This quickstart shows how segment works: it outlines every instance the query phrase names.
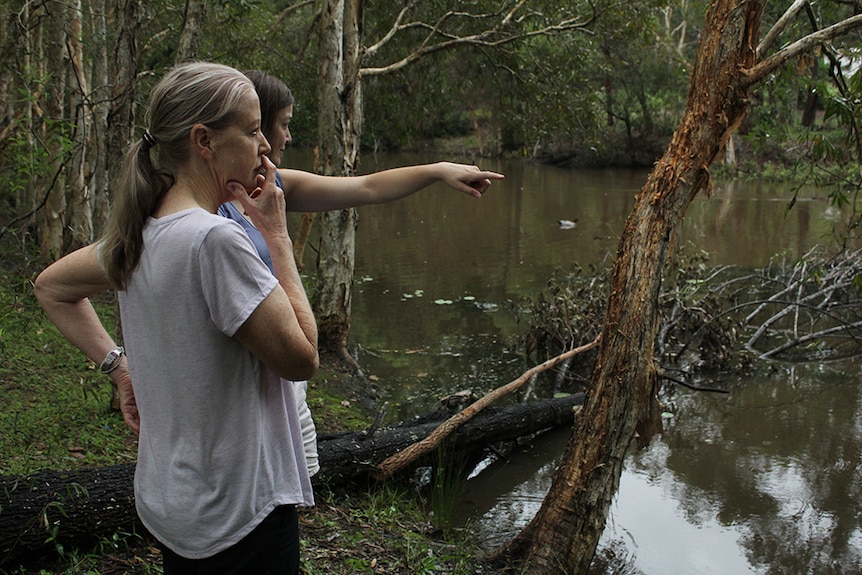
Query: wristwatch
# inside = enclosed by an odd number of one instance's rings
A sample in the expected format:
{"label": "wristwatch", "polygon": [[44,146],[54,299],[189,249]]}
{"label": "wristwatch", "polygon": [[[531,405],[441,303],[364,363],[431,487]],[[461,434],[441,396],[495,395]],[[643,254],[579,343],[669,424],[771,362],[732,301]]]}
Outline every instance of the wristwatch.
{"label": "wristwatch", "polygon": [[116,369],[120,363],[120,359],[125,353],[124,347],[118,346],[109,351],[105,358],[100,365],[100,372],[104,374],[108,374]]}

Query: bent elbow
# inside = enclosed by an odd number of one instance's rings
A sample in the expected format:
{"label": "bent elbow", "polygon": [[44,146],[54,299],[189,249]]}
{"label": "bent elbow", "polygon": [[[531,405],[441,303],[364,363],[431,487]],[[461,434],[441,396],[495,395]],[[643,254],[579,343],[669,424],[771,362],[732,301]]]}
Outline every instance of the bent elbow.
{"label": "bent elbow", "polygon": [[309,379],[315,375],[319,367],[319,356],[316,349],[306,357],[302,360],[295,362],[290,371],[296,371],[292,376],[286,379],[297,381],[305,380]]}
{"label": "bent elbow", "polygon": [[41,272],[36,278],[33,284],[33,291],[35,298],[42,306],[43,298],[46,298],[46,294],[44,286],[44,280]]}
{"label": "bent elbow", "polygon": [[47,274],[44,269],[36,278],[33,285],[33,292],[36,299],[44,310],[49,308],[52,302],[56,302],[56,296],[55,291],[51,286],[48,277],[51,274]]}
{"label": "bent elbow", "polygon": [[319,355],[316,346],[309,346],[308,349],[298,353],[294,353],[280,357],[278,362],[270,365],[270,366],[281,378],[294,381],[298,381],[310,379],[317,371],[319,367]]}

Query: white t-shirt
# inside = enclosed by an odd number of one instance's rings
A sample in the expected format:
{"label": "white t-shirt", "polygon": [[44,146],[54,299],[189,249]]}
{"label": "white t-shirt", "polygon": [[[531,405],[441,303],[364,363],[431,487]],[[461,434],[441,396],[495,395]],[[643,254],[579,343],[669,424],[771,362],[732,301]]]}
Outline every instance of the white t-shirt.
{"label": "white t-shirt", "polygon": [[185,558],[209,557],[240,541],[277,506],[283,504],[314,505],[311,484],[307,469],[293,386],[283,382],[232,336],[278,283],[257,255],[253,245],[237,223],[196,208],[149,221],[144,230],[144,249],[138,265],[119,296],[124,338],[141,424],[135,482],[136,507],[143,524],[163,543]]}

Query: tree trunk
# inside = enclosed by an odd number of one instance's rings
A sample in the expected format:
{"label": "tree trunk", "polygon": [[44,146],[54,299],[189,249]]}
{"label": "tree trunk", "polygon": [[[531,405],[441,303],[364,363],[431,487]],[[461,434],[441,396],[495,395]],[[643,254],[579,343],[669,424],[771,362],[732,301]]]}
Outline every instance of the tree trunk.
{"label": "tree trunk", "polygon": [[[109,536],[119,529],[129,529],[137,525],[133,490],[134,462],[100,468],[69,471],[47,471],[24,477],[0,476],[0,568],[21,560],[28,554],[46,554],[57,544],[83,547],[102,537]],[[430,433],[450,415],[446,411],[434,417],[423,418],[420,423],[406,423],[397,427],[382,429],[372,434],[357,432],[318,438],[321,470],[314,478],[314,484],[332,486],[369,479],[375,467],[367,462],[381,461]],[[583,405],[583,393],[568,397],[536,402],[489,408],[450,436],[451,453],[479,450],[493,443],[511,440],[563,425],[572,425],[575,406]],[[433,462],[426,458],[416,463],[428,465]]]}
{"label": "tree trunk", "polygon": [[108,117],[110,109],[111,88],[108,82],[108,59],[109,47],[107,41],[107,20],[110,0],[100,0],[92,12],[92,34],[96,47],[94,51],[91,78],[94,98],[93,109],[93,119],[90,131],[90,147],[95,157],[92,162],[93,167],[92,184],[94,235],[98,236],[104,227],[108,214],[110,182],[108,173],[107,154]]}
{"label": "tree trunk", "polygon": [[[30,11],[29,5],[24,5],[18,13],[7,13],[2,23],[4,29],[2,61],[10,63],[0,71],[3,94],[3,120],[2,133],[4,146],[9,145],[5,140],[14,134],[15,130],[21,130],[30,150],[34,149],[34,131],[35,123],[34,112],[37,87],[17,86],[16,79],[21,70],[31,70],[33,59],[38,56],[34,54],[35,44],[33,37],[36,33],[28,24]],[[28,173],[28,180],[25,185],[16,190],[12,190],[14,204],[18,216],[31,211],[36,207],[37,180],[32,169]],[[24,102],[16,109],[16,90],[23,90],[25,94]]]}
{"label": "tree trunk", "polygon": [[90,156],[89,149],[91,125],[89,121],[91,97],[88,78],[84,65],[83,42],[83,14],[81,0],[69,3],[68,12],[68,20],[69,30],[67,43],[70,55],[70,80],[68,88],[69,106],[69,116],[74,124],[73,149],[67,167],[67,176],[69,201],[68,228],[70,235],[64,249],[76,249],[91,243],[93,239],[93,205],[92,190],[87,180],[86,166]]}
{"label": "tree trunk", "polygon": [[134,100],[137,70],[137,37],[140,26],[140,0],[116,0],[113,5],[112,16],[114,23],[113,27],[116,31],[116,39],[111,57],[108,63],[109,77],[113,82],[111,94],[111,104],[107,120],[107,153],[108,179],[110,183],[117,182],[124,155],[132,139],[132,129],[134,125]]}
{"label": "tree trunk", "polygon": [[607,520],[608,512],[619,483],[624,457],[636,433],[641,445],[662,429],[657,402],[659,383],[654,357],[661,276],[675,233],[687,207],[699,191],[710,189],[709,166],[742,119],[746,108],[745,72],[754,64],[762,2],[747,0],[713,0],[708,10],[692,78],[686,113],[666,153],[656,165],[637,198],[635,208],[626,223],[613,270],[612,286],[592,388],[549,492],[535,518],[501,553],[523,562],[524,574],[586,574]]}
{"label": "tree trunk", "polygon": [[[64,116],[66,91],[65,86],[66,73],[64,63],[66,35],[65,30],[66,3],[57,1],[45,2],[45,8],[48,12],[48,17],[45,23],[41,24],[45,40],[45,61],[40,63],[42,77],[48,79],[43,109],[45,114],[41,121],[40,131],[44,142],[61,142],[60,133],[65,130],[62,120]],[[63,255],[63,232],[66,226],[67,207],[63,174],[63,153],[60,146],[52,146],[55,156],[49,159],[50,170],[56,177],[44,178],[37,189],[46,196],[40,235],[41,243],[41,257],[47,261],[52,261]]]}
{"label": "tree trunk", "polygon": [[307,245],[316,215],[314,212],[307,212],[302,214],[300,225],[294,236],[294,256],[299,270],[303,271],[303,264],[305,248]]}
{"label": "tree trunk", "polygon": [[[10,127],[16,114],[16,109],[14,105],[14,94],[17,87],[15,83],[14,65],[10,63],[19,62],[21,50],[19,48],[20,35],[15,25],[19,15],[5,12],[0,18],[0,61],[9,62],[11,65],[0,67],[0,146],[5,145],[4,141],[10,132]],[[15,205],[20,206],[19,198],[15,197]]]}
{"label": "tree trunk", "polygon": [[[353,175],[356,169],[362,122],[362,107],[359,68],[362,9],[365,0],[322,0],[319,43],[319,108],[318,131],[320,172],[325,175]],[[318,278],[318,290],[314,305],[319,327],[320,346],[351,362],[347,351],[355,254],[355,235],[358,218],[355,208],[322,213],[320,217],[321,239]]]}
{"label": "tree trunk", "polygon": [[48,553],[57,545],[88,546],[120,529],[127,530],[137,525],[133,488],[134,464],[124,464],[101,468],[69,471],[46,471],[28,477],[0,476],[0,563],[0,567],[14,562]]}
{"label": "tree trunk", "polygon": [[199,40],[206,15],[206,0],[186,0],[185,10],[183,24],[178,44],[175,60],[177,64],[197,59],[197,55]]}
{"label": "tree trunk", "polygon": [[[448,412],[441,412],[396,427],[386,428],[369,435],[364,432],[354,432],[321,439],[319,447],[321,471],[314,479],[316,483],[334,485],[377,477],[378,467],[367,462],[380,462],[402,451],[433,432],[452,415]],[[577,394],[567,397],[507,406],[486,408],[472,420],[465,423],[446,438],[447,452],[470,452],[498,442],[509,441],[545,430],[571,424],[575,418],[575,408],[584,404],[584,394]],[[433,453],[417,459],[404,469],[428,464],[433,458]]]}

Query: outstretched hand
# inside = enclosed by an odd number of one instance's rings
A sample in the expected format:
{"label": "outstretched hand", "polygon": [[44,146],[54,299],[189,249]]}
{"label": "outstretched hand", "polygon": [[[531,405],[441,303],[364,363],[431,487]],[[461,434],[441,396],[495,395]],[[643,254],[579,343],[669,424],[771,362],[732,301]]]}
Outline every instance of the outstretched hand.
{"label": "outstretched hand", "polygon": [[442,179],[453,188],[479,199],[490,186],[492,181],[504,179],[504,175],[494,172],[481,170],[476,166],[444,162],[441,165],[444,171]]}

